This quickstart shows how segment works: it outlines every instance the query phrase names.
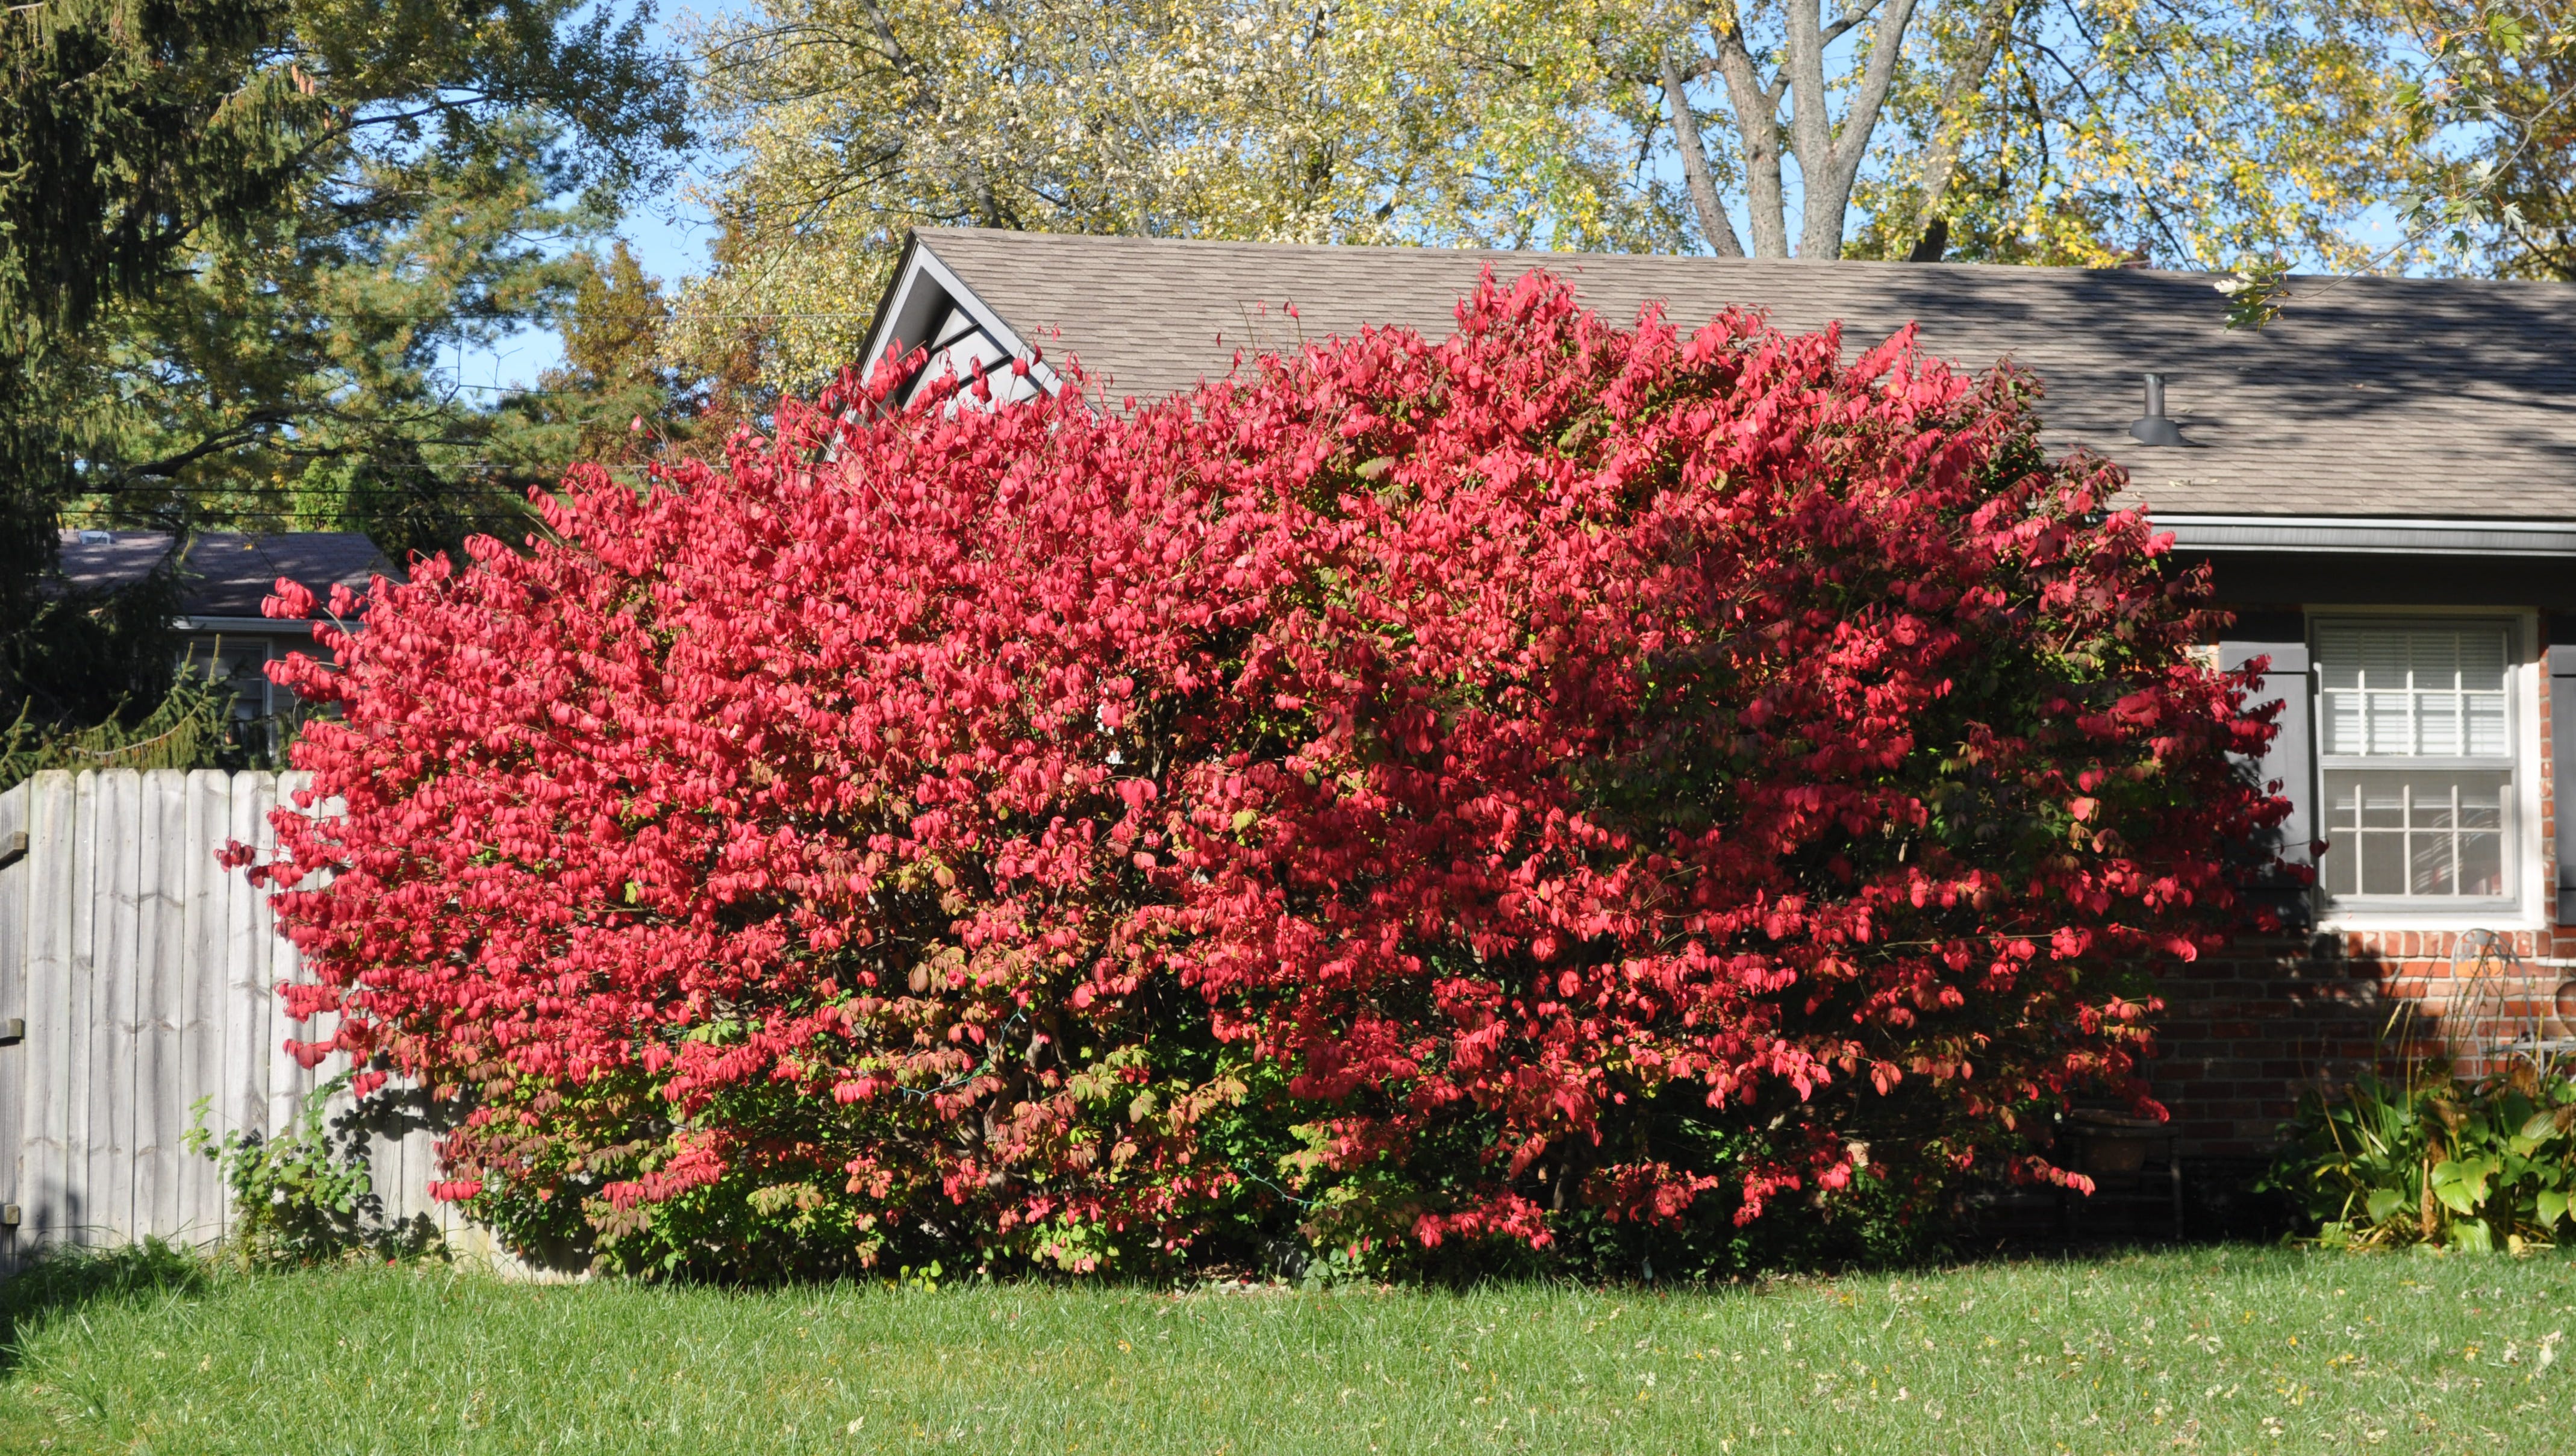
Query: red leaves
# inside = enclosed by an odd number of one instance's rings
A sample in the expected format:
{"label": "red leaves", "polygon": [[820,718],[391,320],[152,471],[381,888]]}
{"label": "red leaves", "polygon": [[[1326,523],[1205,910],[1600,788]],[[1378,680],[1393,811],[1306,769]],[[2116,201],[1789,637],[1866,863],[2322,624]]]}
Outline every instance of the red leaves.
{"label": "red leaves", "polygon": [[[1121,1229],[1169,1250],[1294,1167],[1306,1192],[1389,1175],[1413,1192],[1375,1203],[1378,1234],[1546,1240],[1570,1207],[1669,1222],[1711,1197],[1742,1221],[1792,1190],[1845,1190],[1872,1119],[1889,1120],[1872,1177],[2018,1149],[2001,1112],[2090,1088],[2133,1097],[2146,1034],[2119,968],[2206,944],[2232,893],[2214,848],[2276,814],[2229,775],[2221,753],[2261,741],[2232,686],[2184,658],[2197,627],[2142,520],[2093,510],[2113,484],[2099,462],[2042,463],[2014,380],[1958,378],[1897,340],[1846,367],[1836,337],[1785,338],[1732,314],[1683,342],[1659,322],[1613,330],[1543,280],[1469,299],[1450,342],[1373,332],[1123,416],[1067,398],[998,410],[884,409],[885,379],[782,410],[777,441],[738,440],[725,472],[684,465],[642,498],[585,470],[542,506],[555,539],[374,585],[360,635],[317,626],[339,668],[293,659],[279,680],[344,705],[296,748],[344,817],[280,816],[281,879],[332,871],[280,905],[324,989],[297,1012],[341,1011],[414,1078],[467,1088],[484,1112],[446,1145],[460,1194],[533,1228],[578,1203],[608,1239],[745,1239],[770,1216],[869,1255],[905,1225],[1090,1268]],[[1304,1124],[1307,1152],[1207,1132],[1240,1114],[1244,1128]]]}
{"label": "red leaves", "polygon": [[289,578],[281,577],[275,581],[275,595],[262,600],[262,615],[266,617],[294,619],[311,617],[317,600],[310,590]]}

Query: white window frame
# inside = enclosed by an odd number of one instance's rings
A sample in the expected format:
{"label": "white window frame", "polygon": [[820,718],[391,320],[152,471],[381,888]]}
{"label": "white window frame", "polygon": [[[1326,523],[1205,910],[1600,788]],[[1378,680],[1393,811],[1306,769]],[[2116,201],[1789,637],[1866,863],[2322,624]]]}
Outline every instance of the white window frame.
{"label": "white window frame", "polygon": [[[199,634],[186,638],[181,663],[181,671],[203,675],[209,664],[219,665],[223,659],[251,646],[259,648],[261,667],[281,659],[280,644],[268,634],[244,633],[240,634]],[[237,697],[233,704],[233,716],[236,721],[260,721],[274,716],[278,708],[279,691],[273,681],[264,681],[254,702]],[[225,647],[228,635],[234,647]]]}
{"label": "white window frame", "polygon": [[[2539,693],[2547,688],[2536,613],[2526,610],[2468,607],[2310,606],[2306,615],[2312,668],[2308,685],[2313,733],[2307,785],[2317,834],[2335,854],[2330,805],[2324,795],[2328,707],[2324,695],[2320,629],[2327,626],[2405,626],[2432,623],[2488,622],[2507,628],[2506,708],[2512,779],[2506,802],[2507,895],[2496,897],[2374,897],[2366,901],[2338,900],[2327,895],[2322,869],[2315,889],[2321,931],[2496,929],[2545,930],[2549,849],[2542,843],[2541,766],[2545,746],[2538,741]],[[2393,758],[2366,765],[2357,760],[2339,761],[2334,767],[2402,771],[2405,760]]]}

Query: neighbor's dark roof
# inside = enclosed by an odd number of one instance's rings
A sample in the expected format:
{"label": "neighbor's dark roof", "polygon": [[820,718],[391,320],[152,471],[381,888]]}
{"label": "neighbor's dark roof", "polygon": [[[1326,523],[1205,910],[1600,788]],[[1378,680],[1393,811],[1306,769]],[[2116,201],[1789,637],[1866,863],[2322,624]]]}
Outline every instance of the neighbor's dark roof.
{"label": "neighbor's dark roof", "polygon": [[[2576,520],[2576,284],[2373,278],[2295,280],[2286,311],[2262,331],[2226,330],[2226,301],[2209,275],[2156,271],[1522,253],[1194,242],[924,228],[916,239],[1021,336],[1056,358],[1072,355],[1113,396],[1157,397],[1227,373],[1238,350],[1263,351],[1388,323],[1446,336],[1456,303],[1489,264],[1505,282],[1541,265],[1569,278],[1586,304],[1625,323],[1653,299],[1684,329],[1736,304],[1766,309],[1777,327],[1807,332],[1839,319],[1853,354],[1913,319],[1927,351],[1979,369],[2007,357],[2043,380],[2045,437],[2054,450],[2085,443],[2130,468],[2132,498],[2171,514]],[[2147,370],[2167,375],[2167,409],[2192,443],[2189,449],[2146,449],[2129,438]]]}
{"label": "neighbor's dark roof", "polygon": [[[179,571],[183,614],[194,617],[256,617],[279,577],[291,578],[323,597],[336,582],[363,590],[372,574],[399,575],[367,535],[351,532],[304,532],[261,535],[206,533],[193,537]],[[59,551],[62,574],[76,586],[96,588],[133,582],[149,574],[171,551],[174,536],[158,531],[63,531]]]}

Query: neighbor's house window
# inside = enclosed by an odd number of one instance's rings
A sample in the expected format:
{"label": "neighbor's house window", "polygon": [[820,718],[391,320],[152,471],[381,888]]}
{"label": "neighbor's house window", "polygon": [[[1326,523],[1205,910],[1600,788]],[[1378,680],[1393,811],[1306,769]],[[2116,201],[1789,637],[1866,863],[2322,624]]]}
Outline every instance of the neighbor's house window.
{"label": "neighbor's house window", "polygon": [[190,640],[183,669],[230,686],[233,692],[232,716],[239,722],[268,718],[273,710],[273,685],[266,676],[266,665],[274,655],[271,643],[263,637],[246,636],[233,638],[207,637]]}
{"label": "neighbor's house window", "polygon": [[2339,903],[2406,902],[2461,905],[2512,898],[2516,864],[2515,722],[2508,689],[2514,637],[2508,622],[2321,623],[2316,635],[2325,837],[2331,846],[2320,865],[2326,892]]}

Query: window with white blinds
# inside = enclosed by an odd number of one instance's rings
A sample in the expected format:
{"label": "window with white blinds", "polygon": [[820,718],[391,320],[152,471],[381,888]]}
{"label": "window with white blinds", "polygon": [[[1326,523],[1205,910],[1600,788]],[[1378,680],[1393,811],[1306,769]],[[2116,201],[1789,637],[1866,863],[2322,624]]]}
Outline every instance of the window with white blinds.
{"label": "window with white blinds", "polygon": [[2513,637],[2509,623],[2474,622],[2321,624],[2316,633],[2324,834],[2330,846],[2319,867],[2328,896],[2340,902],[2430,902],[2463,904],[2509,898],[2516,861],[2514,723],[2509,685]]}

